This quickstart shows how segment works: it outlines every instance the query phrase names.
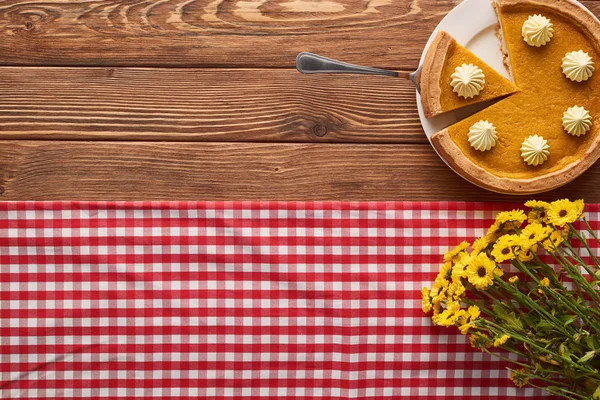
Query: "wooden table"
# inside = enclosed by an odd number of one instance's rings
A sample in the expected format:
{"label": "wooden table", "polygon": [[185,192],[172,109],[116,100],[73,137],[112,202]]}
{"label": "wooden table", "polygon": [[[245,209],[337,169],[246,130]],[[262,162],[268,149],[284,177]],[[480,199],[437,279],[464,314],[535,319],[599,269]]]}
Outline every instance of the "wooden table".
{"label": "wooden table", "polygon": [[[434,153],[419,124],[413,87],[402,79],[356,76],[303,76],[294,69],[295,55],[301,51],[310,51],[355,63],[405,71],[414,71],[429,35],[439,21],[460,0],[67,0],[2,0],[0,4],[0,200],[151,200],[158,199],[387,200],[522,200],[487,192],[471,185],[451,171]],[[600,164],[566,187],[535,198],[584,197],[588,202],[600,200]],[[599,16],[600,0],[587,1],[582,2]]]}

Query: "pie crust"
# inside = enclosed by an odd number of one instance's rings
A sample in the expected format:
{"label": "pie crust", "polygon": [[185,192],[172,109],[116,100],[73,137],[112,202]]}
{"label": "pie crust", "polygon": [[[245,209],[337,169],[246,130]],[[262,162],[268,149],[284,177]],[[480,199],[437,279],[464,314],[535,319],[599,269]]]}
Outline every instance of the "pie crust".
{"label": "pie crust", "polygon": [[427,118],[443,113],[440,100],[441,92],[440,81],[441,75],[448,50],[453,39],[450,35],[445,32],[440,32],[435,38],[428,51],[425,58],[421,74],[421,80],[420,84],[421,90],[421,99],[424,113]]}

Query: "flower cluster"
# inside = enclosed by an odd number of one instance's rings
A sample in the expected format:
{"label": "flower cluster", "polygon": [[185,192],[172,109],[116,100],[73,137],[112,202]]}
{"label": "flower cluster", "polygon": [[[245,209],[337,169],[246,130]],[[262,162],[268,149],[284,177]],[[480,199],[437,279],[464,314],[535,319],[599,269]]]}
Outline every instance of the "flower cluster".
{"label": "flower cluster", "polygon": [[[444,255],[442,266],[431,288],[422,288],[423,312],[431,313],[434,325],[449,327],[456,326],[462,334],[470,334],[470,341],[473,347],[503,358],[503,353],[493,350],[499,348],[517,354],[519,359],[511,373],[511,379],[517,386],[532,385],[567,398],[578,399],[600,399],[600,265],[586,237],[593,237],[597,248],[600,243],[584,216],[584,202],[564,200],[552,202],[530,201],[524,204],[529,210],[515,210],[498,213],[495,221],[484,236],[471,243],[463,242]],[[572,225],[581,218],[587,228],[580,232]],[[591,261],[585,262],[581,255],[580,249],[586,249]]]}

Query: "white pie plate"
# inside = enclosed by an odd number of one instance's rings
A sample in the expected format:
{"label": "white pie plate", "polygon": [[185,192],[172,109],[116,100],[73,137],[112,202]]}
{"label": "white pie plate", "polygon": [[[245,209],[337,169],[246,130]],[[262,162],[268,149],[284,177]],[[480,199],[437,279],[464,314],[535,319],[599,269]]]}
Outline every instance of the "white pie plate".
{"label": "white pie plate", "polygon": [[[500,50],[501,43],[496,34],[496,29],[498,25],[498,18],[490,0],[465,0],[448,13],[435,29],[425,47],[420,63],[422,65],[429,46],[439,31],[445,31],[452,35],[459,43],[467,48],[501,74],[510,79],[508,72],[503,62],[503,56]],[[428,139],[431,140],[432,135],[486,107],[486,103],[467,107],[432,118],[426,118],[423,111],[420,95],[417,91],[417,104],[420,121]]]}

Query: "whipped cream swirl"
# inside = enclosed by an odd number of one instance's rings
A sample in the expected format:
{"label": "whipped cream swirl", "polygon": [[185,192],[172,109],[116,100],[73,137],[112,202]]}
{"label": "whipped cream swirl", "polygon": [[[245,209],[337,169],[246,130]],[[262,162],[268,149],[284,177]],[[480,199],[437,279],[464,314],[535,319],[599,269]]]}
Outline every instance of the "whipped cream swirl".
{"label": "whipped cream swirl", "polygon": [[495,126],[488,121],[482,120],[473,125],[470,129],[468,135],[468,140],[473,148],[479,151],[488,151],[495,146],[498,137],[497,132]]}
{"label": "whipped cream swirl", "polygon": [[572,81],[580,82],[588,80],[592,75],[595,69],[592,59],[589,54],[581,50],[567,53],[562,61],[562,69],[564,74]]}
{"label": "whipped cream swirl", "polygon": [[464,64],[456,68],[454,73],[451,76],[451,85],[453,89],[459,96],[466,98],[472,98],[479,95],[485,84],[485,76],[482,70],[478,67],[472,64]]}
{"label": "whipped cream swirl", "polygon": [[543,164],[547,160],[550,153],[550,147],[547,142],[543,137],[536,135],[532,135],[527,138],[522,144],[521,149],[521,155],[524,160],[528,165],[537,166]]}
{"label": "whipped cream swirl", "polygon": [[570,134],[578,137],[587,133],[591,129],[592,123],[592,118],[588,110],[583,107],[577,106],[573,106],[564,113],[562,121],[564,129]]}
{"label": "whipped cream swirl", "polygon": [[524,40],[528,45],[538,47],[545,45],[552,39],[554,30],[550,19],[538,14],[529,17],[524,23],[522,27],[522,35]]}

